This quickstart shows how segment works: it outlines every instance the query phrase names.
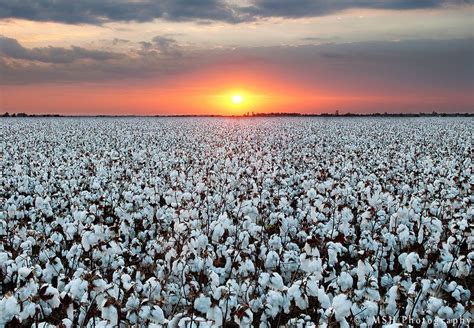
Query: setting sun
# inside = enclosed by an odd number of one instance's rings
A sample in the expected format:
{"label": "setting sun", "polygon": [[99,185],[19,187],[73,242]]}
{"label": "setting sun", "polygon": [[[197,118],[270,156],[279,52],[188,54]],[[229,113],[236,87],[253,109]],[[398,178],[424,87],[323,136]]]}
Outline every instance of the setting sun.
{"label": "setting sun", "polygon": [[233,96],[232,94],[231,100],[233,104],[240,104],[244,101],[244,97],[242,95],[238,94],[234,94]]}

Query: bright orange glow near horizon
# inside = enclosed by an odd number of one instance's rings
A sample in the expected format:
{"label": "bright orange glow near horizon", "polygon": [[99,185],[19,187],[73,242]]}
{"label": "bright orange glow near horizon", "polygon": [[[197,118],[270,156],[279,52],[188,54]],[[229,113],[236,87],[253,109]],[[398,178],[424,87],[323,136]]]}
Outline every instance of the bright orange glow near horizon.
{"label": "bright orange glow near horizon", "polygon": [[248,112],[257,111],[266,111],[271,105],[271,96],[261,93],[253,92],[242,89],[235,90],[234,88],[229,91],[223,91],[214,93],[207,95],[209,107],[220,114],[225,115],[242,115]]}
{"label": "bright orange glow near horizon", "polygon": [[231,99],[234,104],[240,104],[242,103],[244,98],[243,97],[242,95],[238,94],[234,95],[233,95]]}
{"label": "bright orange glow near horizon", "polygon": [[3,94],[0,98],[0,105],[3,111],[37,114],[90,115],[232,115],[239,116],[247,113],[292,112],[311,113],[316,114],[326,112],[332,113],[339,109],[340,113],[351,111],[355,112],[386,111],[379,105],[384,103],[404,109],[409,105],[416,104],[421,108],[431,109],[439,104],[450,104],[451,98],[456,97],[466,103],[472,102],[472,97],[464,94],[453,94],[440,90],[433,96],[424,97],[414,92],[405,92],[403,98],[382,89],[375,92],[352,92],[327,88],[323,83],[310,85],[271,69],[253,69],[234,71],[226,67],[208,68],[168,79],[143,81],[135,85],[118,81],[113,84],[88,83],[52,84],[13,86],[6,86],[1,89]]}

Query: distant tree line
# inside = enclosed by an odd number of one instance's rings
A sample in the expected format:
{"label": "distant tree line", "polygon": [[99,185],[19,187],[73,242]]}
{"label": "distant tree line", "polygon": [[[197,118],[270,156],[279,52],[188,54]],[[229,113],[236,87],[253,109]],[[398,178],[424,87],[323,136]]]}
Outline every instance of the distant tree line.
{"label": "distant tree line", "polygon": [[[280,112],[260,113],[248,112],[242,115],[161,115],[147,116],[150,117],[470,117],[474,116],[474,113],[439,113],[434,111],[430,113],[390,113],[386,112],[382,113],[349,113],[340,114],[338,110],[334,113],[317,113],[310,114],[294,112]],[[73,115],[47,114],[29,114],[21,112],[11,114],[6,112],[0,116],[1,117],[144,117],[140,115],[95,115],[91,116]]]}

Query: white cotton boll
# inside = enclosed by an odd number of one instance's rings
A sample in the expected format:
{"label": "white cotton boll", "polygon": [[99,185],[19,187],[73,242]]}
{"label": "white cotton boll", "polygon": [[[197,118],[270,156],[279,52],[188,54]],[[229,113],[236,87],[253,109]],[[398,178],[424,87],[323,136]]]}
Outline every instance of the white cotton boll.
{"label": "white cotton boll", "polygon": [[44,188],[41,184],[37,184],[35,187],[35,192],[39,194],[42,194],[44,192]]}
{"label": "white cotton boll", "polygon": [[409,241],[410,235],[410,231],[406,225],[402,224],[401,223],[397,229],[397,235],[402,245],[407,245]]}
{"label": "white cotton boll", "polygon": [[141,320],[148,320],[150,316],[151,310],[150,306],[146,305],[145,306],[141,306],[139,311],[138,316],[139,316]]}
{"label": "white cotton boll", "polygon": [[393,315],[398,311],[396,302],[398,299],[398,286],[394,284],[389,290],[387,294],[387,304],[385,310],[388,315]]}
{"label": "white cotton boll", "polygon": [[105,303],[101,311],[101,317],[104,319],[109,321],[112,326],[117,326],[118,322],[118,312],[116,307],[112,305],[105,306]]}
{"label": "white cotton boll", "polygon": [[145,321],[146,320],[150,321],[150,323],[158,324],[162,324],[166,322],[163,312],[163,310],[157,305],[150,306],[146,305],[141,307],[139,312],[138,314],[141,319]]}
{"label": "white cotton boll", "polygon": [[44,296],[46,296],[46,301],[45,301],[52,309],[56,308],[60,305],[59,292],[56,288],[55,288],[51,286],[45,285],[39,290],[41,291],[45,287]]}
{"label": "white cotton boll", "polygon": [[37,307],[36,303],[28,303],[28,302],[25,304],[23,304],[23,309],[20,314],[19,316],[21,321],[25,320],[29,318],[33,318],[34,317],[36,313]]}
{"label": "white cotton boll", "polygon": [[328,309],[331,305],[330,299],[323,288],[319,288],[317,297],[320,304],[323,309]]}
{"label": "white cotton boll", "polygon": [[332,306],[334,310],[336,320],[341,322],[341,321],[345,320],[345,317],[349,315],[352,304],[352,303],[347,297],[345,294],[340,294],[336,296],[335,296],[332,303]]}
{"label": "white cotton boll", "polygon": [[458,301],[461,301],[461,290],[457,288],[457,289],[454,290],[451,295]]}
{"label": "white cotton boll", "polygon": [[198,311],[202,313],[206,313],[208,312],[211,305],[211,299],[208,297],[201,294],[199,297],[194,300],[194,308]]}
{"label": "white cotton boll", "polygon": [[268,245],[274,250],[280,250],[282,246],[281,238],[280,237],[276,235],[272,235],[269,241],[268,240]]}
{"label": "white cotton boll", "polygon": [[322,262],[321,258],[313,257],[309,257],[308,259],[304,253],[300,255],[301,270],[307,273],[313,274],[317,279],[321,279],[322,277],[321,272],[322,274]]}
{"label": "white cotton boll", "polygon": [[196,188],[195,189],[197,193],[200,193],[204,191],[206,187],[206,185],[204,183],[200,182],[196,185]]}
{"label": "white cotton boll", "polygon": [[94,180],[91,187],[92,189],[96,190],[100,189],[100,182],[98,180]]}
{"label": "white cotton boll", "polygon": [[307,255],[308,253],[308,256],[320,257],[320,253],[316,245],[311,246],[309,243],[306,243],[304,247],[304,250]]}
{"label": "white cotton boll", "polygon": [[360,260],[358,261],[357,272],[357,278],[358,276],[357,286],[360,290],[363,287],[367,279],[372,271],[373,270],[369,264],[364,261]]}
{"label": "white cotton boll", "polygon": [[216,224],[214,227],[212,234],[212,240],[215,242],[219,241],[224,234],[225,230],[223,226],[220,224]]}
{"label": "white cotton boll", "polygon": [[413,267],[415,267],[416,268],[419,262],[419,256],[417,253],[413,252],[412,252],[408,254],[405,259],[405,265],[406,271],[410,273],[413,271]]}
{"label": "white cotton boll", "polygon": [[223,315],[222,310],[218,307],[220,306],[215,305],[209,309],[206,315],[206,317],[208,320],[212,320],[215,326],[220,327],[222,326],[223,322]]}
{"label": "white cotton boll", "polygon": [[454,281],[452,281],[447,285],[445,285],[444,289],[448,292],[452,292],[456,289],[457,285],[458,284]]}
{"label": "white cotton boll", "polygon": [[276,252],[272,250],[273,251],[268,252],[265,262],[265,268],[268,269],[272,270],[276,268],[278,266],[279,262],[279,256]]}
{"label": "white cotton boll", "polygon": [[181,223],[177,221],[175,221],[174,226],[174,232],[178,234],[183,234],[188,231],[188,227],[186,223]]}
{"label": "white cotton boll", "polygon": [[288,289],[287,293],[290,300],[293,300],[298,308],[303,310],[307,308],[308,306],[308,299],[306,295],[302,294],[301,285],[301,281],[297,281]]}
{"label": "white cotton boll", "polygon": [[284,286],[283,280],[281,276],[277,273],[272,273],[270,277],[270,286],[275,289],[282,289]]}
{"label": "white cotton boll", "polygon": [[382,276],[381,281],[381,287],[386,287],[395,285],[394,284],[393,279],[390,275],[386,274]]}
{"label": "white cotton boll", "polygon": [[266,272],[262,272],[259,277],[258,280],[259,285],[263,287],[264,288],[269,285],[270,279],[270,274]]}
{"label": "white cotton boll", "polygon": [[17,207],[13,204],[12,204],[8,206],[7,211],[7,216],[10,218],[14,218],[16,214],[17,210]]}
{"label": "white cotton boll", "polygon": [[428,310],[432,312],[433,313],[437,313],[439,309],[443,306],[444,301],[440,299],[435,297],[431,297],[428,299],[427,306]]}
{"label": "white cotton boll", "polygon": [[338,252],[332,248],[328,248],[328,264],[329,266],[333,266],[338,262],[337,257]]}
{"label": "white cotton boll", "polygon": [[32,273],[32,268],[22,267],[18,269],[18,275],[22,280],[26,280],[28,276]]}
{"label": "white cotton boll", "polygon": [[345,272],[341,272],[340,276],[337,279],[338,284],[343,292],[349,290],[347,289],[351,289],[353,285],[353,279],[351,275],[349,273]]}
{"label": "white cotton boll", "polygon": [[[234,315],[234,321],[242,328],[251,328],[252,326],[253,318],[253,314],[251,310],[247,308],[245,311],[243,311],[242,315]],[[241,312],[242,312],[242,310],[239,306],[238,311]]]}
{"label": "white cotton boll", "polygon": [[213,271],[209,271],[208,276],[209,280],[209,284],[214,287],[217,287],[220,283],[219,275],[215,272]]}
{"label": "white cotton boll", "polygon": [[75,299],[81,299],[82,297],[85,293],[87,289],[88,284],[87,281],[85,281],[79,278],[77,278],[68,283],[65,287],[65,290],[69,292]]}
{"label": "white cotton boll", "polygon": [[121,277],[121,282],[123,287],[126,291],[130,290],[131,287],[133,287],[134,283],[131,278],[128,274],[123,274]]}
{"label": "white cotton boll", "polygon": [[0,301],[0,325],[4,325],[13,319],[13,317],[19,314],[20,312],[20,307],[15,297],[10,295],[5,295]]}
{"label": "white cotton boll", "polygon": [[76,211],[78,212],[74,212],[73,215],[74,222],[81,222],[85,220],[87,216],[87,212],[83,211]]}
{"label": "white cotton boll", "polygon": [[447,306],[441,306],[438,311],[437,313],[439,316],[440,317],[444,319],[452,319],[453,317],[454,312],[451,307]]}
{"label": "white cotton boll", "polygon": [[306,284],[306,292],[308,296],[317,296],[318,294],[318,280],[313,276],[311,276],[307,279]]}
{"label": "white cotton boll", "polygon": [[132,311],[137,309],[139,307],[140,303],[139,299],[134,295],[132,294],[128,299],[125,305],[125,309],[129,310],[127,311]]}
{"label": "white cotton boll", "polygon": [[239,268],[239,274],[243,276],[243,277],[247,277],[249,275],[254,273],[255,272],[255,268],[253,263],[254,262],[247,258],[243,264],[242,262]]}
{"label": "white cotton boll", "polygon": [[376,320],[374,320],[377,315],[379,308],[377,303],[375,302],[370,301],[366,300],[363,304],[365,310],[364,311],[361,315],[367,322],[368,323],[372,324]]}
{"label": "white cotton boll", "polygon": [[157,305],[153,305],[150,312],[151,316],[151,321],[156,323],[158,324],[162,324],[166,323],[166,319],[165,319],[163,310]]}
{"label": "white cotton boll", "polygon": [[283,306],[284,299],[281,293],[277,291],[271,290],[270,290],[267,295],[267,300],[265,309],[265,313],[269,316],[273,318],[277,316]]}
{"label": "white cotton boll", "polygon": [[433,326],[439,328],[447,328],[448,326],[444,320],[438,317],[436,317],[433,321]]}
{"label": "white cotton boll", "polygon": [[56,326],[45,322],[40,322],[42,323],[38,323],[37,325],[35,324],[36,327],[41,328],[56,328]]}
{"label": "white cotton boll", "polygon": [[90,231],[85,231],[82,236],[81,242],[83,247],[86,252],[90,250],[91,248],[92,247],[98,243],[99,239],[97,235],[94,232]]}
{"label": "white cotton boll", "polygon": [[309,189],[307,192],[307,196],[311,199],[312,199],[316,198],[317,194],[316,190],[313,188]]}

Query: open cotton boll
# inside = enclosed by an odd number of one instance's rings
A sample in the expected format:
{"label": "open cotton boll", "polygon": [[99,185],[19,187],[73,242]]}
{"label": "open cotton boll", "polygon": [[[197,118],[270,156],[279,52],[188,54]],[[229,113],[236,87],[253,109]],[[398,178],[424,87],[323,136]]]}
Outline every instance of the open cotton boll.
{"label": "open cotton boll", "polygon": [[250,328],[254,326],[252,326],[253,320],[253,315],[252,311],[244,306],[240,306],[236,309],[236,313],[234,316],[234,321],[237,323],[239,327],[246,328]]}
{"label": "open cotton boll", "polygon": [[27,277],[30,277],[32,273],[32,268],[22,267],[18,269],[18,275],[21,280],[25,280],[29,278]]}
{"label": "open cotton boll", "polygon": [[101,317],[106,320],[113,326],[117,326],[118,322],[118,313],[117,308],[113,305],[108,305],[106,304],[108,303],[104,304],[101,310]]}
{"label": "open cotton boll", "polygon": [[268,269],[272,270],[276,269],[279,264],[280,259],[278,253],[274,252],[276,251],[271,250],[267,255],[265,261],[265,268]]}
{"label": "open cotton boll", "polygon": [[347,295],[343,294],[339,294],[333,298],[332,305],[335,315],[335,319],[340,322],[345,321],[345,317],[349,315],[352,304],[352,303],[347,297]]}
{"label": "open cotton boll", "polygon": [[194,308],[198,311],[202,313],[206,313],[209,311],[211,304],[211,299],[208,297],[201,294],[201,295],[194,300]]}
{"label": "open cotton boll", "polygon": [[329,297],[323,288],[319,288],[318,291],[317,297],[320,304],[323,309],[327,309],[331,306],[331,302]]}
{"label": "open cotton boll", "polygon": [[389,290],[387,295],[385,312],[390,315],[394,315],[397,311],[397,303],[396,303],[399,297],[399,293],[398,292],[399,288],[396,284],[389,289]]}
{"label": "open cotton boll", "polygon": [[314,275],[317,279],[321,279],[322,277],[321,272],[322,274],[322,260],[319,258],[314,257],[310,257],[308,258],[305,253],[304,253],[300,255],[300,264],[301,270],[310,274]]}
{"label": "open cotton boll", "polygon": [[43,285],[40,289],[39,291],[40,295],[44,301],[46,303],[53,309],[58,307],[60,304],[59,291],[55,288],[51,286],[47,285]]}
{"label": "open cotton boll", "polygon": [[216,305],[215,305],[208,310],[206,316],[207,319],[212,321],[214,325],[218,327],[222,326],[223,322],[223,314],[221,309]]}
{"label": "open cotton boll", "polygon": [[352,288],[353,284],[353,280],[352,276],[348,273],[343,271],[337,279],[337,282],[343,292],[347,291],[347,290]]}
{"label": "open cotton boll", "polygon": [[281,293],[277,291],[271,290],[269,292],[268,290],[267,298],[265,306],[265,312],[269,317],[273,318],[277,316],[280,311],[283,307],[284,303],[284,299]]}
{"label": "open cotton boll", "polygon": [[10,321],[17,315],[20,313],[20,306],[18,303],[17,299],[13,296],[9,295],[5,295],[1,300],[0,298],[0,325],[5,325]]}
{"label": "open cotton boll", "polygon": [[282,289],[284,286],[283,278],[277,273],[273,273],[270,275],[269,282],[269,286],[275,289]]}
{"label": "open cotton boll", "polygon": [[304,249],[305,253],[309,256],[319,257],[320,255],[320,253],[316,245],[315,244],[311,244],[307,242],[304,247]]}
{"label": "open cotton boll", "polygon": [[309,304],[308,297],[305,295],[301,285],[301,281],[297,281],[289,288],[287,292],[289,299],[294,301],[296,305],[299,309],[303,310],[307,309]]}
{"label": "open cotton boll", "polygon": [[85,231],[82,236],[82,238],[81,242],[83,247],[86,252],[90,250],[91,248],[92,247],[98,243],[99,239],[97,235],[92,231]]}
{"label": "open cotton boll", "polygon": [[311,199],[312,199],[316,198],[317,194],[316,190],[313,188],[309,189],[307,192],[307,196]]}

